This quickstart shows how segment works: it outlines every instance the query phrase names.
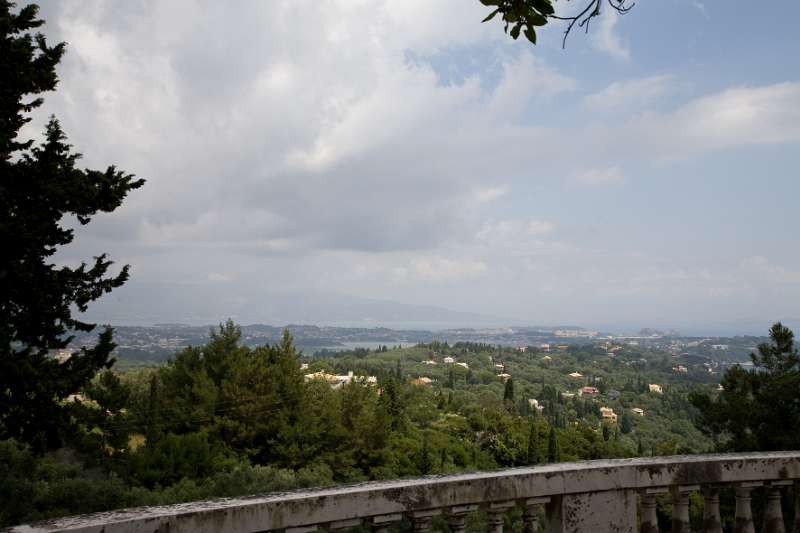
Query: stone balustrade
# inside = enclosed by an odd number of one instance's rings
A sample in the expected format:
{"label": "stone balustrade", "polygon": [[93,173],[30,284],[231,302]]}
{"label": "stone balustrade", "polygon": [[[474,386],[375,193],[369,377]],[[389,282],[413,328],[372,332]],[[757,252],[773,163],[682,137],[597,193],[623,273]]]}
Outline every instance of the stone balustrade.
{"label": "stone balustrade", "polygon": [[[800,480],[800,452],[756,453],[682,456],[577,462],[485,472],[368,483],[320,489],[127,510],[67,518],[11,529],[16,532],[50,531],[112,533],[244,532],[277,531],[296,533],[316,531],[342,531],[361,525],[377,532],[386,532],[403,519],[410,521],[415,532],[430,531],[432,521],[440,516],[454,532],[465,531],[467,516],[479,510],[485,513],[488,532],[502,533],[506,513],[519,506],[526,532],[538,532],[540,518],[545,532],[631,532],[657,533],[656,496],[667,493],[672,503],[672,532],[689,532],[689,494],[700,490],[704,500],[703,530],[708,533],[722,533],[718,492],[727,486],[735,489],[735,533],[785,533],[780,493]],[[764,491],[763,523],[754,524],[750,493],[757,488]],[[800,519],[790,533],[800,532]]]}

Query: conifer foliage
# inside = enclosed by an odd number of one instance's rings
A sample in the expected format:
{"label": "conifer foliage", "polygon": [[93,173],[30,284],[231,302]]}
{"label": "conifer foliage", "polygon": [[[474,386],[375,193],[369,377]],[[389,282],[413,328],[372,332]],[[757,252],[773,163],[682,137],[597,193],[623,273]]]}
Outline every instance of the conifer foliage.
{"label": "conifer foliage", "polygon": [[770,342],[759,344],[756,353],[750,354],[754,369],[748,370],[738,365],[727,370],[721,382],[722,389],[716,396],[697,392],[690,395],[690,400],[699,411],[697,423],[702,430],[714,438],[719,451],[790,450],[800,448],[800,434],[797,430],[800,425],[800,356],[794,344],[794,336],[791,330],[778,322],[770,330]]}
{"label": "conifer foliage", "polygon": [[75,268],[55,265],[52,257],[58,249],[74,240],[74,230],[67,225],[71,220],[86,226],[97,213],[114,211],[132,189],[140,188],[144,182],[111,166],[104,170],[83,170],[76,166],[81,155],[73,152],[57,120],[51,117],[46,127],[44,142],[38,145],[18,137],[21,128],[31,120],[28,114],[43,103],[42,93],[54,90],[58,81],[55,68],[65,52],[64,42],[50,47],[41,33],[31,33],[44,23],[37,16],[37,6],[29,5],[17,10],[12,2],[0,0],[0,132],[0,239],[4,244],[0,260],[0,438],[15,438],[41,449],[57,445],[69,421],[61,399],[78,391],[101,369],[111,365],[110,355],[114,347],[110,327],[100,333],[97,344],[60,363],[48,355],[50,350],[65,348],[69,344],[71,331],[91,331],[96,326],[73,317],[74,310],[85,311],[90,303],[128,280],[128,265],[115,274],[108,273],[112,263],[104,253]]}

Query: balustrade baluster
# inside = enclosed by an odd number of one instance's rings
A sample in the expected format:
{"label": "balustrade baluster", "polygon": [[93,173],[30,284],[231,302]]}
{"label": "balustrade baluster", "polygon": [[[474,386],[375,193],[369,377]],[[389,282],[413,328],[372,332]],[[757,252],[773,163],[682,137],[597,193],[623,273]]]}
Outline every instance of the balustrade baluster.
{"label": "balustrade baluster", "polygon": [[515,506],[515,502],[494,502],[489,504],[487,510],[489,526],[488,531],[492,533],[503,533],[504,517],[505,514],[510,508]]}
{"label": "balustrade baluster", "polygon": [[645,491],[640,494],[640,511],[641,533],[659,533],[656,509],[656,494],[651,491]]}
{"label": "balustrade baluster", "polygon": [[707,486],[703,488],[704,503],[703,524],[703,533],[722,533],[721,520],[719,506],[719,489],[712,486]]}
{"label": "balustrade baluster", "polygon": [[677,486],[672,489],[672,524],[671,533],[690,533],[689,510],[689,494],[694,490],[699,489],[699,486]]}
{"label": "balustrade baluster", "polygon": [[539,529],[539,514],[541,513],[543,505],[550,502],[549,496],[544,498],[532,498],[528,499],[524,502],[525,508],[523,514],[523,529],[524,533],[538,533]]}
{"label": "balustrade baluster", "polygon": [[466,516],[470,513],[475,512],[478,508],[478,504],[470,505],[458,506],[450,508],[448,512],[448,522],[451,532],[456,533],[462,532],[466,530]]}
{"label": "balustrade baluster", "polygon": [[751,489],[762,484],[760,483],[743,483],[735,488],[736,498],[736,508],[734,533],[755,533],[755,529],[753,519],[751,505]]}
{"label": "balustrade baluster", "polygon": [[794,487],[794,517],[795,515],[792,531],[792,533],[800,533],[800,482],[795,482]]}
{"label": "balustrade baluster", "polygon": [[372,531],[374,533],[386,533],[391,530],[392,524],[402,520],[402,514],[398,514],[384,515],[372,517],[371,521]]}
{"label": "balustrade baluster", "polygon": [[418,511],[410,513],[414,532],[426,532],[431,530],[431,524],[434,517],[441,514],[441,509],[436,509],[434,510]]}
{"label": "balustrade baluster", "polygon": [[764,516],[763,533],[786,533],[782,511],[781,500],[782,496],[780,487],[793,484],[791,481],[772,481],[766,489],[767,495],[767,501]]}
{"label": "balustrade baluster", "polygon": [[488,527],[487,531],[494,533],[503,533],[504,519],[504,511],[488,511]]}

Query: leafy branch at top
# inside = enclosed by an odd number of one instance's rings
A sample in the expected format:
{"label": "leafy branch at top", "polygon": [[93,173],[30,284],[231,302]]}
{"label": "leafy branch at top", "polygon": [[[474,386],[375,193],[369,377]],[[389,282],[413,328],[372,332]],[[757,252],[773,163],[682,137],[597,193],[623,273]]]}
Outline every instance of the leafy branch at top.
{"label": "leafy branch at top", "polygon": [[[590,21],[600,15],[604,0],[589,0],[587,4],[574,15],[566,16],[557,15],[552,0],[480,0],[483,5],[495,8],[482,22],[487,22],[500,14],[505,25],[503,30],[516,40],[521,32],[531,43],[536,44],[537,40],[536,28],[546,25],[549,19],[566,21],[567,25],[562,42],[562,47],[565,47],[567,37],[576,25],[588,32]],[[627,4],[628,0],[605,0],[609,6],[620,14],[625,14],[635,6],[635,1]]]}

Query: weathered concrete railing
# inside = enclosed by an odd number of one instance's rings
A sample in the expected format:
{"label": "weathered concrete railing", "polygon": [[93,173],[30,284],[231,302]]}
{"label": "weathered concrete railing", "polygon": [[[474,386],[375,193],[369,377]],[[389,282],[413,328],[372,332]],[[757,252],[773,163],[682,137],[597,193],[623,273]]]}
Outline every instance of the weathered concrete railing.
{"label": "weathered concrete railing", "polygon": [[293,533],[321,530],[337,531],[361,524],[383,533],[405,517],[411,521],[415,532],[429,531],[433,518],[443,514],[452,532],[465,531],[465,516],[481,508],[487,513],[489,531],[502,533],[505,513],[520,505],[526,532],[538,532],[538,517],[543,515],[546,532],[658,532],[655,496],[663,492],[672,494],[672,532],[689,532],[689,493],[700,489],[704,496],[704,532],[721,533],[718,489],[725,487],[736,488],[736,533],[755,533],[749,495],[754,487],[765,487],[767,497],[763,527],[764,533],[784,533],[781,503],[781,489],[800,480],[800,452],[683,456],[578,462],[487,472],[361,484],[322,489],[111,512],[56,520],[31,526],[19,526],[11,531],[52,531],[117,533],[236,532],[283,531]]}

